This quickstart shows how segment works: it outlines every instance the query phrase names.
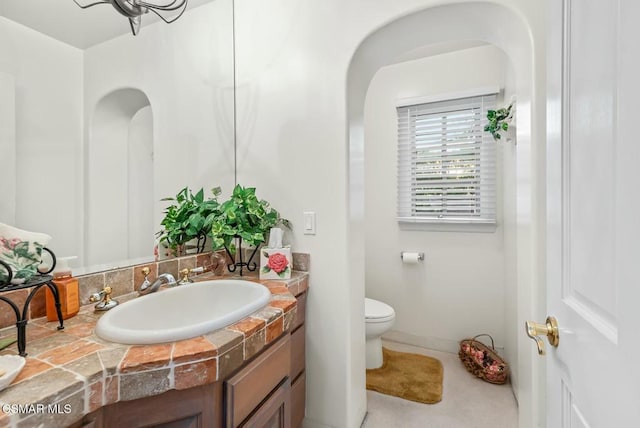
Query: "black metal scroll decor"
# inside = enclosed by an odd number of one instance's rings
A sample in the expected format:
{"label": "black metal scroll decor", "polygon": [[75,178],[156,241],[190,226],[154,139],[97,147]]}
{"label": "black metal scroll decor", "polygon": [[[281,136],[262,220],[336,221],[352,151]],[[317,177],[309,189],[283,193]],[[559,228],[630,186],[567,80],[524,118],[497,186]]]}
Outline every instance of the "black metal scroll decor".
{"label": "black metal scroll decor", "polygon": [[245,268],[251,272],[255,271],[257,268],[257,262],[252,261],[258,249],[257,245],[252,252],[248,260],[246,261],[243,260],[242,242],[242,238],[238,236],[237,238],[238,242],[236,249],[236,253],[235,258],[231,253],[229,249],[225,245],[225,250],[230,260],[234,262],[227,265],[228,271],[232,273],[236,272],[237,268],[240,268],[239,276],[243,276],[243,268]]}
{"label": "black metal scroll decor", "polygon": [[205,252],[205,247],[207,236],[201,233],[187,243],[182,244],[177,246],[173,251],[173,255],[178,256],[183,256],[188,254],[192,254],[195,248],[195,253],[199,254]]}
{"label": "black metal scroll decor", "polygon": [[52,262],[50,268],[45,272],[41,272],[23,284],[13,285],[11,282],[13,275],[11,267],[0,259],[0,269],[6,270],[8,274],[6,282],[0,284],[0,293],[17,290],[30,288],[32,289],[26,299],[21,312],[20,309],[10,298],[0,295],[0,300],[5,302],[11,307],[14,312],[16,317],[17,337],[19,355],[23,357],[27,355],[26,350],[26,328],[28,320],[28,309],[32,299],[39,289],[44,286],[48,287],[54,297],[55,305],[59,323],[58,330],[64,329],[60,300],[58,289],[53,281],[53,277],[49,274],[54,270],[56,263],[56,258],[53,252],[46,248],[42,248],[52,257]]}
{"label": "black metal scroll decor", "polygon": [[199,253],[203,253],[204,251],[206,239],[206,235],[201,233],[197,236],[196,251],[199,255]]}

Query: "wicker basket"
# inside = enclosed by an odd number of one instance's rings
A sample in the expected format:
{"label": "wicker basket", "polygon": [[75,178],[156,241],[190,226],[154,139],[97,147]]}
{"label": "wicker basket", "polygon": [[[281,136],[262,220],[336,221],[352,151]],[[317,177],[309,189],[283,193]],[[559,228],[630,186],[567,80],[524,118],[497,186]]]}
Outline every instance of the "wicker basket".
{"label": "wicker basket", "polygon": [[[509,368],[507,363],[496,353],[493,338],[487,334],[481,334],[469,339],[465,339],[460,342],[460,349],[458,354],[462,362],[468,371],[477,377],[485,381],[495,384],[505,384],[509,375]],[[491,348],[476,339],[482,336],[487,336],[491,341]]]}

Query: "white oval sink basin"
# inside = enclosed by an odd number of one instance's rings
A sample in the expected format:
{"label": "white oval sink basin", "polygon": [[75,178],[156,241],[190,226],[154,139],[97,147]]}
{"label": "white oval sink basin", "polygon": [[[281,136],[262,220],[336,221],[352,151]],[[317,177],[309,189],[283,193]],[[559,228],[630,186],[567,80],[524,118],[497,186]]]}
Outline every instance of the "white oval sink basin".
{"label": "white oval sink basin", "polygon": [[269,289],[258,283],[242,280],[213,280],[183,285],[142,296],[111,309],[102,316],[97,323],[95,332],[101,339],[124,344],[151,344],[176,341],[195,337],[229,325],[240,320],[266,305],[269,301],[271,296]]}

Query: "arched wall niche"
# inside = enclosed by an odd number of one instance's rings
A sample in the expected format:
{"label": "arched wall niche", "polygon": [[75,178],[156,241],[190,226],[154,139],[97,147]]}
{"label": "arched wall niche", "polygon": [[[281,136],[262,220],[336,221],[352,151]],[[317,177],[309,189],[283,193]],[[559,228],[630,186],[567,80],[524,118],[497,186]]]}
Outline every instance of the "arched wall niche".
{"label": "arched wall niche", "polygon": [[145,93],[136,88],[122,88],[110,92],[98,101],[90,119],[90,130],[85,153],[85,209],[87,222],[85,226],[85,256],[84,265],[93,266],[99,263],[111,263],[123,260],[123,246],[127,253],[125,258],[133,260],[149,256],[153,249],[154,170],[153,155],[154,144],[153,133],[153,113],[150,101]]}

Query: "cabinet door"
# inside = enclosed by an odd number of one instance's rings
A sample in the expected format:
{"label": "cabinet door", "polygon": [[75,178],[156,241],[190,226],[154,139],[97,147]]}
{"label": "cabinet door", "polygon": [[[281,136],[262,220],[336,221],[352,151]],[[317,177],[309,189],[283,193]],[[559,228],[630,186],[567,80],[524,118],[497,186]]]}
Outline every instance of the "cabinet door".
{"label": "cabinet door", "polygon": [[212,384],[180,391],[172,390],[160,395],[131,401],[119,402],[106,408],[104,414],[104,427],[120,427],[135,428],[139,427],[170,428],[207,428],[220,426],[222,410],[221,383]]}
{"label": "cabinet door", "polygon": [[305,415],[305,373],[302,373],[293,383],[291,387],[291,423],[293,428],[301,428],[302,426]]}
{"label": "cabinet door", "polygon": [[282,384],[283,380],[289,380],[291,351],[289,335],[285,335],[235,375],[225,382],[226,420],[225,427],[234,428],[241,426],[262,402],[268,397]]}
{"label": "cabinet door", "polygon": [[261,406],[256,409],[255,413],[244,422],[241,426],[243,428],[291,428],[290,416],[291,412],[290,407],[290,380],[287,378],[269,397]]}
{"label": "cabinet door", "polygon": [[305,322],[306,314],[306,301],[307,293],[305,292],[296,296],[297,302],[297,309],[295,322],[291,330],[295,330]]}
{"label": "cabinet door", "polygon": [[83,416],[83,418],[74,424],[71,425],[67,428],[104,428],[103,417],[103,408],[100,408],[95,411],[89,414]]}
{"label": "cabinet door", "polygon": [[291,334],[291,366],[290,377],[294,380],[304,371],[305,367],[305,326],[301,325],[296,331]]}

